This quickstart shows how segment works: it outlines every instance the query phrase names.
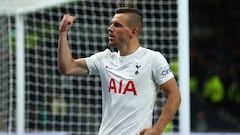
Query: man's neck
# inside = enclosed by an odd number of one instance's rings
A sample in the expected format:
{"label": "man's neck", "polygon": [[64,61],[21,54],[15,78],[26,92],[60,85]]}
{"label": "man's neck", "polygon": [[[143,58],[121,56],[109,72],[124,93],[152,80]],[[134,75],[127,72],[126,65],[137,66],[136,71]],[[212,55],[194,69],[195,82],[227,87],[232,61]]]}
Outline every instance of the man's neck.
{"label": "man's neck", "polygon": [[139,47],[139,45],[135,45],[134,47],[124,47],[120,49],[119,50],[120,56],[126,56],[131,54],[135,52]]}
{"label": "man's neck", "polygon": [[126,56],[131,54],[135,52],[140,46],[138,41],[133,42],[132,43],[130,42],[129,44],[125,45],[120,48],[118,48],[118,49],[120,56]]}

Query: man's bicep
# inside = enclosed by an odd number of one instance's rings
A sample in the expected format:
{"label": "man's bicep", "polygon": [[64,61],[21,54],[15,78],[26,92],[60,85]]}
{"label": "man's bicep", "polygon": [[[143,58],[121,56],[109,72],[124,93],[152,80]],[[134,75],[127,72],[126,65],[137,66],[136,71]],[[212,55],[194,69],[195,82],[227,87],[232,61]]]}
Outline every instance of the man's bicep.
{"label": "man's bicep", "polygon": [[87,76],[89,73],[88,67],[86,62],[84,58],[78,58],[80,59],[75,59],[73,60],[73,64],[72,69],[70,74],[83,76]]}
{"label": "man's bicep", "polygon": [[174,77],[170,79],[164,83],[160,85],[160,88],[163,90],[166,95],[168,95],[172,92],[179,93],[179,89],[176,81]]}

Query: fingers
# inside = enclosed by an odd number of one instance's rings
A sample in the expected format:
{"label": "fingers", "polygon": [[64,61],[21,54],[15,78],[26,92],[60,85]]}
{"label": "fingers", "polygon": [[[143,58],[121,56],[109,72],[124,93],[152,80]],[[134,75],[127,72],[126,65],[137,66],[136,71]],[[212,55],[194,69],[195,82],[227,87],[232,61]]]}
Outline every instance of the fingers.
{"label": "fingers", "polygon": [[146,128],[140,131],[140,135],[158,135],[161,133],[158,133],[155,129],[151,128]]}
{"label": "fingers", "polygon": [[70,29],[73,23],[76,19],[76,17],[75,16],[65,15],[64,15],[59,27],[59,31],[61,32],[65,32]]}
{"label": "fingers", "polygon": [[147,129],[144,129],[140,131],[140,135],[144,135],[144,134]]}

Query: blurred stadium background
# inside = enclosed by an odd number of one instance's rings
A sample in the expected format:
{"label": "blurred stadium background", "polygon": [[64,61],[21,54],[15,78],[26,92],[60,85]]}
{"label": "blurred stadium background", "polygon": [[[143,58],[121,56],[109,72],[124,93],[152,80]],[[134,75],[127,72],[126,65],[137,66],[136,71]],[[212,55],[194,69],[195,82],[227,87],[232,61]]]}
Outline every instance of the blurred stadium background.
{"label": "blurred stadium background", "polygon": [[240,52],[240,24],[240,1],[236,0],[211,0],[207,1],[195,0],[190,0],[190,40],[190,73],[191,77],[190,81],[191,97],[191,126],[192,131],[206,131],[239,132],[240,130],[240,77],[238,76],[240,73]]}
{"label": "blurred stadium background", "polygon": [[[80,14],[84,16],[78,16],[78,23],[74,25],[69,38],[72,45],[74,57],[84,56],[88,56],[93,53],[93,50],[101,50],[106,47],[98,44],[105,41],[105,31],[113,12],[112,7],[117,6],[110,2],[98,2],[86,1],[82,2],[75,2],[76,4],[55,5],[55,8],[51,8],[34,12],[30,14],[26,14],[25,21],[25,40],[26,44],[25,49],[26,54],[25,59],[26,63],[25,67],[28,72],[25,73],[26,85],[26,123],[25,127],[28,132],[35,131],[61,131],[58,133],[64,135],[63,131],[72,131],[76,134],[81,131],[85,135],[91,135],[96,134],[100,122],[101,114],[101,103],[99,87],[99,78],[95,77],[90,77],[82,79],[74,77],[66,77],[59,75],[56,65],[56,52],[58,33],[58,25],[63,13]],[[240,134],[240,79],[238,75],[240,74],[240,37],[240,1],[236,0],[211,0],[207,1],[195,0],[189,0],[190,46],[190,74],[191,116],[191,131],[197,134],[210,133],[214,132],[217,135],[223,135],[229,133]],[[15,43],[15,18],[7,16],[0,16],[1,29],[0,34],[0,60],[1,64],[0,69],[0,93],[0,134],[4,132],[16,131],[16,122],[15,118],[16,110],[16,87],[15,61],[17,58],[14,51],[16,48]],[[145,13],[150,18],[156,18],[152,20],[146,18],[145,22],[149,28],[144,30],[146,37],[143,36],[144,44],[154,44],[148,47],[163,52],[171,63],[173,65],[177,63],[177,52],[176,29],[177,25],[176,18],[176,0],[153,0],[140,2],[139,7],[145,9],[149,9],[149,14]],[[179,125],[178,113],[173,121],[174,125]],[[89,15],[101,16],[102,18],[97,19],[89,17]],[[169,130],[178,131],[178,127],[173,127]],[[0,0],[1,5],[10,1]],[[159,22],[157,17],[162,17],[165,19]],[[2,45],[7,41],[10,46]],[[90,25],[96,21],[99,25]],[[156,30],[159,26],[166,28]],[[155,36],[160,34],[160,39]],[[160,10],[159,7],[160,7],[166,10]],[[93,42],[93,39],[100,42]],[[50,30],[55,28],[55,32]],[[83,45],[83,41],[88,46]],[[165,101],[159,101],[160,104]],[[10,107],[9,111],[5,109]],[[33,0],[36,4],[40,4]],[[24,13],[24,5],[22,9]],[[8,31],[10,27],[12,31]]]}

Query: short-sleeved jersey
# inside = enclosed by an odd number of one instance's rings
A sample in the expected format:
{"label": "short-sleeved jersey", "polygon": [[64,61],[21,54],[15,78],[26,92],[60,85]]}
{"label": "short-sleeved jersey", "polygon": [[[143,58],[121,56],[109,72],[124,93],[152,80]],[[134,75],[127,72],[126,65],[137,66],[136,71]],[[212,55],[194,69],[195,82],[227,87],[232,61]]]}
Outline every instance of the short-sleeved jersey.
{"label": "short-sleeved jersey", "polygon": [[99,135],[139,135],[139,133],[143,128],[147,128],[152,127],[152,117],[154,104],[159,86],[174,77],[165,58],[161,53],[147,49],[140,46],[133,54],[126,56],[121,56],[116,52],[112,52],[107,49],[105,51],[97,53],[85,59],[89,70],[89,74],[96,74],[100,75],[102,88],[102,121],[99,132]]}

